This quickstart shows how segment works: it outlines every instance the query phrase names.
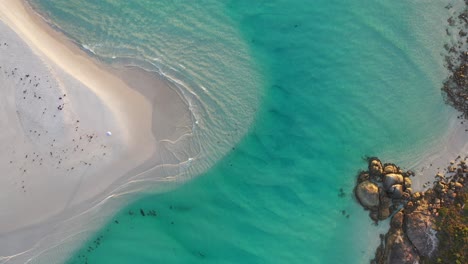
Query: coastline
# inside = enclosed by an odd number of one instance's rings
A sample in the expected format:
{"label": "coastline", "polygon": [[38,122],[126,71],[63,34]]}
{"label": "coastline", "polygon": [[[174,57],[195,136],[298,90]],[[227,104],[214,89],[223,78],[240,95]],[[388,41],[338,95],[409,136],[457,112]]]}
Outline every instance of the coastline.
{"label": "coastline", "polygon": [[450,172],[436,175],[433,182],[428,184],[430,188],[422,192],[413,191],[411,178],[415,173],[411,171],[404,171],[396,165],[391,163],[382,163],[377,157],[369,157],[368,162],[368,170],[359,173],[354,191],[355,196],[359,204],[366,210],[370,211],[369,216],[376,224],[380,221],[390,219],[390,230],[384,235],[380,235],[380,244],[371,263],[375,264],[398,263],[465,263],[466,257],[466,212],[465,205],[468,201],[467,190],[465,183],[467,169],[466,158],[458,158],[450,163]]}
{"label": "coastline", "polygon": [[[443,158],[445,154],[440,154],[442,153],[446,153],[443,151],[439,152],[439,151],[436,146],[435,154],[440,161],[445,164],[444,162],[444,158]],[[175,137],[176,139],[175,134],[171,134],[171,132],[169,131],[167,131],[162,134],[172,135],[174,135],[174,139]],[[423,173],[429,177],[431,177],[430,173],[426,170],[425,171],[421,173]],[[418,165],[414,166],[409,166],[412,168],[418,168]],[[147,161],[150,161],[150,163],[152,162],[152,158],[148,158]],[[450,153],[450,149],[447,149],[447,153],[451,154]],[[432,168],[434,168],[437,166],[432,166],[426,165]],[[446,157],[450,159],[456,158],[454,157]],[[450,132],[447,133],[451,135],[452,132],[448,131]],[[425,159],[421,159],[425,162],[423,163],[426,163]],[[150,164],[148,164],[148,167],[150,167]],[[80,48],[76,47],[74,47],[78,49]],[[85,54],[86,57],[86,52],[84,52]],[[153,130],[155,129],[153,126]],[[152,123],[155,124],[155,122]],[[419,177],[416,178],[419,179]],[[154,115],[153,118],[154,120]],[[442,143],[441,145],[443,145]],[[435,156],[434,158],[436,158]],[[445,161],[447,161],[446,159]],[[125,83],[125,80],[124,81]],[[128,87],[128,84],[127,85]],[[153,135],[154,137],[154,134]]]}
{"label": "coastline", "polygon": [[[22,263],[37,261],[35,257],[73,237],[90,231],[95,228],[124,201],[112,199],[128,192],[133,192],[137,185],[129,189],[125,187],[150,170],[152,181],[167,181],[169,177],[178,175],[181,161],[175,156],[170,155],[171,149],[162,151],[165,140],[173,142],[191,132],[192,121],[188,107],[179,94],[164,80],[136,68],[116,69],[103,65],[88,55],[59,32],[55,31],[31,9],[25,0],[5,0],[0,3],[0,28],[9,39],[4,39],[5,63],[11,62],[14,73],[5,72],[3,77],[7,87],[4,96],[4,127],[10,128],[0,134],[0,141],[5,144],[7,151],[0,157],[11,162],[0,167],[9,176],[2,180],[4,201],[0,205],[3,211],[0,223],[0,263]],[[114,200],[113,205],[106,201],[106,210],[100,210],[105,201]],[[159,171],[154,170],[166,164],[172,165]],[[19,92],[19,85],[31,86]],[[54,261],[68,256],[55,256]],[[22,185],[18,188],[11,188],[12,185]],[[107,131],[111,132],[113,136],[106,136]],[[83,230],[83,223],[87,224]]]}
{"label": "coastline", "polygon": [[409,164],[404,168],[413,169],[416,175],[413,179],[413,189],[416,191],[421,191],[430,187],[427,183],[429,181],[433,181],[435,175],[439,173],[446,173],[449,161],[455,160],[459,155],[463,158],[468,152],[468,136],[467,132],[468,128],[468,124],[459,118],[459,113],[454,110],[450,119],[448,128],[441,140],[428,149],[415,161],[411,164]]}
{"label": "coastline", "polygon": [[[466,2],[461,2],[454,5],[449,4],[444,7],[451,12],[447,22],[446,35],[450,37],[444,45],[446,53],[442,54],[445,60],[444,66],[448,73],[442,85],[441,94],[447,107],[451,107],[446,131],[441,138],[435,138],[428,149],[421,154],[413,154],[416,158],[410,164],[406,161],[405,167],[416,170],[406,172],[398,167],[398,171],[391,169],[396,165],[388,163],[384,164],[376,157],[368,158],[368,171],[361,171],[358,176],[354,194],[359,204],[366,210],[370,210],[370,217],[376,222],[390,218],[390,227],[385,235],[380,234],[380,243],[370,263],[452,263],[466,263],[467,217],[465,205],[468,201],[466,181],[468,150],[468,132],[466,103],[467,79],[466,33],[467,15]],[[400,161],[405,163],[405,159],[400,157]],[[408,176],[415,176],[411,180]]]}

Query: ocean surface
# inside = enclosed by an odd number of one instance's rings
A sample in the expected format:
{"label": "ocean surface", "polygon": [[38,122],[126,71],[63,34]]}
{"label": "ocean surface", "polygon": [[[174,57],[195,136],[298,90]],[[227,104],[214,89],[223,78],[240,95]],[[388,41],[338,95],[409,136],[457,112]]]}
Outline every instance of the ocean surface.
{"label": "ocean surface", "polygon": [[375,227],[353,198],[352,191],[357,171],[366,167],[363,157],[373,155],[408,167],[446,134],[452,110],[443,104],[440,88],[446,74],[443,64],[443,44],[449,40],[444,31],[449,12],[445,7],[449,1],[324,0],[220,1],[161,1],[31,0],[34,6],[79,45],[106,63],[136,65],[162,74],[177,84],[193,101],[193,112],[204,122],[196,139],[199,148],[210,154],[199,158],[202,174],[190,180],[180,180],[168,191],[147,195],[119,211],[78,250],[69,257],[69,263],[365,263],[372,257],[378,238],[375,232],[385,229],[385,224]]}

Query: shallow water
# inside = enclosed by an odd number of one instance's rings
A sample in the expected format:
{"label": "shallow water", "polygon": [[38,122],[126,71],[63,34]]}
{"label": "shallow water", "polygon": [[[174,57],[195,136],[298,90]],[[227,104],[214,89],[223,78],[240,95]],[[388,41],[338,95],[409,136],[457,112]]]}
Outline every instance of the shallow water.
{"label": "shallow water", "polygon": [[[364,263],[371,257],[378,239],[373,232],[386,228],[372,226],[365,212],[357,206],[351,194],[355,173],[366,165],[362,158],[371,154],[406,166],[444,135],[452,111],[443,104],[440,87],[445,75],[442,58],[447,11],[439,1],[329,1],[270,1],[266,3],[242,0],[217,3],[210,1],[197,2],[111,1],[96,1],[35,0],[36,4],[71,37],[109,63],[114,56],[142,66],[151,65],[175,79],[185,83],[184,89],[193,93],[200,115],[206,121],[204,133],[196,140],[214,157],[202,157],[210,164],[249,129],[247,134],[223,159],[201,176],[173,190],[148,196],[123,209],[70,258],[69,263],[355,263]],[[250,126],[249,120],[254,117],[256,121]],[[346,193],[340,197],[340,187]]]}
{"label": "shallow water", "polygon": [[178,159],[182,166],[189,164],[188,171],[192,175],[207,168],[243,136],[249,127],[255,115],[263,86],[259,76],[259,69],[251,58],[249,50],[233,20],[223,12],[224,5],[213,1],[200,1],[195,4],[180,2],[167,3],[155,1],[100,1],[78,0],[69,1],[57,0],[29,1],[50,23],[63,32],[87,52],[105,62],[117,66],[135,65],[162,75],[176,85],[189,106],[194,118],[194,134],[190,139],[190,149],[171,149],[172,143],[166,146]]}

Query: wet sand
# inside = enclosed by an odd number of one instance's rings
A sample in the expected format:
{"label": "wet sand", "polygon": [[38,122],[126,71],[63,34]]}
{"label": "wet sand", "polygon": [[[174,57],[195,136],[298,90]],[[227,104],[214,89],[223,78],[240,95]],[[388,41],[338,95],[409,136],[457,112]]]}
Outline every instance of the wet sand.
{"label": "wet sand", "polygon": [[[0,238],[0,263],[24,263],[78,232],[97,212],[90,209],[119,194],[118,189],[141,176],[162,181],[177,174],[177,166],[187,158],[176,154],[173,148],[167,146],[168,141],[179,149],[183,148],[184,141],[180,139],[191,133],[192,122],[190,111],[182,98],[168,82],[150,73],[134,68],[113,69],[91,58],[60,33],[53,30],[20,0],[2,0],[0,4],[0,86],[0,140],[2,147],[0,154]],[[168,163],[174,169],[154,170],[154,168]],[[125,193],[133,189],[126,188]]]}

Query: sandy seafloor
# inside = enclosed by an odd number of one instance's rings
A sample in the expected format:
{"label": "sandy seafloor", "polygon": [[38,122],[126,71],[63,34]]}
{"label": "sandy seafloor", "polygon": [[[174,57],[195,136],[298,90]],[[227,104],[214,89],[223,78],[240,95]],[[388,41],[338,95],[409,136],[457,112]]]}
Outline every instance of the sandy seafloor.
{"label": "sandy seafloor", "polygon": [[[351,192],[356,172],[364,166],[363,156],[374,155],[416,171],[415,190],[419,189],[451,160],[467,152],[466,127],[456,117],[457,113],[444,104],[439,88],[447,73],[443,64],[443,44],[455,40],[445,34],[446,20],[461,1],[451,1],[453,9],[445,9],[446,3],[431,1],[348,1],[295,1],[263,3],[237,1],[226,4],[209,1],[189,5],[185,3],[105,2],[56,0],[32,1],[48,21],[85,49],[87,54],[44,24],[34,30],[22,18],[6,11],[20,1],[5,0],[0,3],[0,17],[18,33],[1,24],[2,37],[8,45],[0,46],[2,89],[2,142],[7,146],[1,154],[3,177],[1,206],[0,254],[7,263],[60,263],[66,260],[70,263],[363,263],[372,257],[380,233],[386,231],[387,225],[373,226],[366,213],[353,200]],[[151,183],[166,190],[127,205],[136,195],[122,195],[143,189]],[[134,69],[112,69],[95,59],[110,63],[120,58],[120,64],[137,65],[151,71],[155,66],[163,77]],[[183,175],[198,175],[225,154],[229,153],[201,177],[184,184],[174,180]],[[54,44],[47,36],[61,40]],[[158,217],[147,217],[154,210]],[[112,130],[112,138],[104,135]]]}

